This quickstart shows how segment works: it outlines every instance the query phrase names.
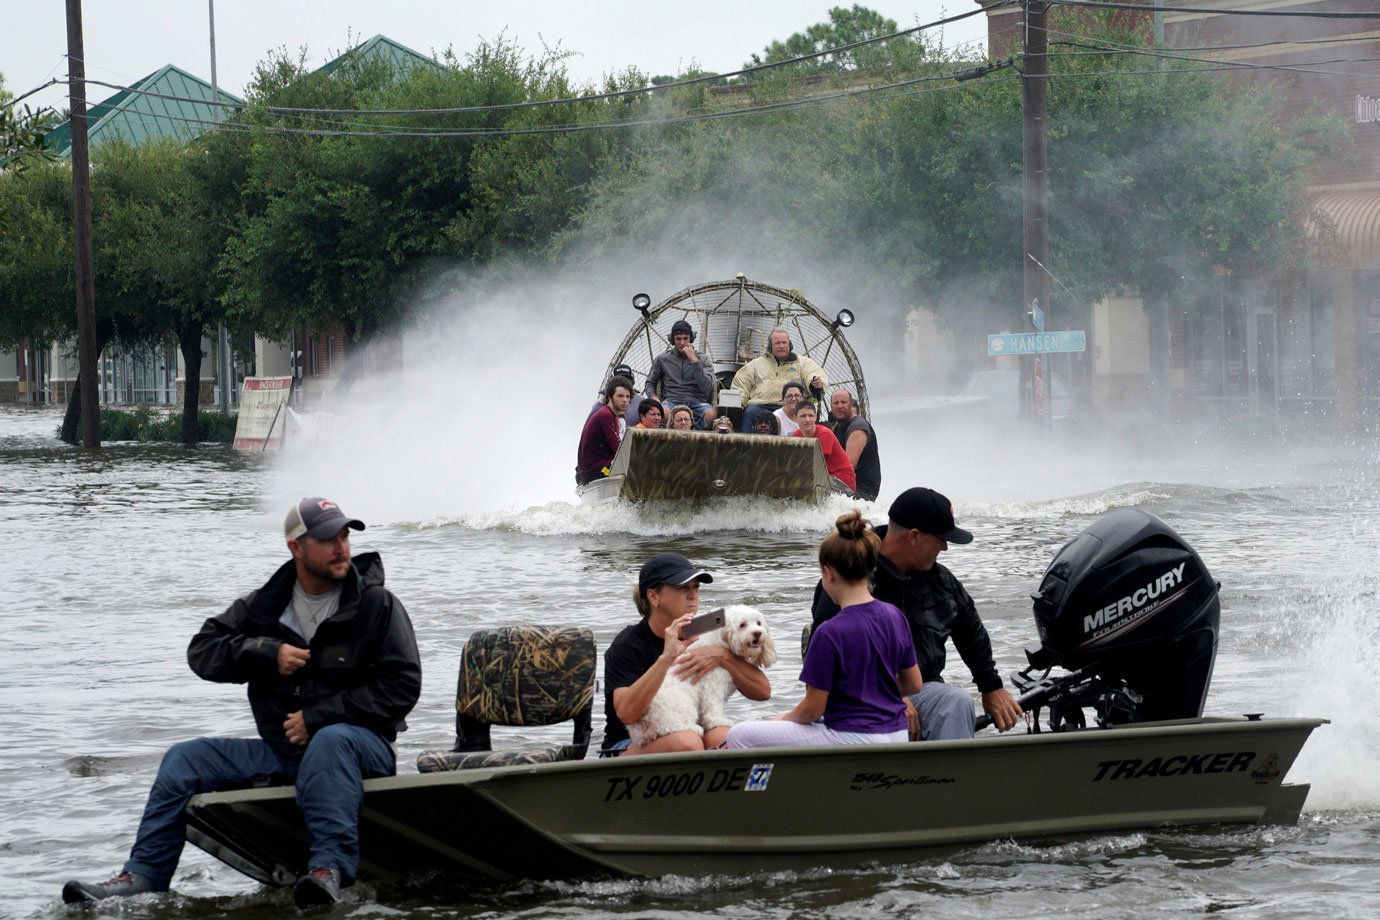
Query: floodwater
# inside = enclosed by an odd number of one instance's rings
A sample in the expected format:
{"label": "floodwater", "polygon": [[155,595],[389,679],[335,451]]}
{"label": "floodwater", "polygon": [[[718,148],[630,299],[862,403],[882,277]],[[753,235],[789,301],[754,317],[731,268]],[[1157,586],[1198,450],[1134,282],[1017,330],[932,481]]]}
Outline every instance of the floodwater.
{"label": "floodwater", "polygon": [[[759,502],[700,510],[577,507],[568,481],[575,440],[494,469],[465,437],[425,443],[384,434],[278,459],[222,449],[112,445],[89,455],[55,441],[56,413],[0,409],[0,528],[5,550],[0,685],[5,734],[0,750],[0,917],[66,917],[58,892],[68,877],[103,879],[122,863],[162,750],[176,740],[206,734],[253,734],[242,688],[201,682],[185,667],[185,643],[202,621],[260,582],[285,556],[278,523],[291,497],[321,492],[370,523],[354,547],[382,551],[391,587],[410,609],[423,653],[424,696],[399,742],[399,769],[411,772],[418,752],[450,745],[456,657],[467,635],[479,625],[564,621],[594,628],[601,647],[633,616],[627,593],[640,559],[659,549],[677,548],[717,574],[705,603],[752,603],[764,608],[786,654],[771,673],[776,699],[768,703],[732,702],[738,717],[774,713],[798,700],[799,634],[813,582],[812,549],[847,503],[797,509]],[[1223,628],[1208,712],[1327,717],[1288,778],[1313,784],[1305,814],[1296,828],[1167,830],[1018,844],[999,840],[929,860],[856,869],[693,878],[499,886],[478,891],[355,889],[337,915],[355,917],[962,917],[1373,917],[1380,914],[1380,724],[1373,713],[1380,642],[1380,472],[1373,438],[1287,436],[1244,427],[1230,436],[1124,430],[1094,438],[1064,432],[1049,444],[974,428],[938,433],[916,415],[888,415],[877,402],[885,478],[882,505],[909,484],[929,484],[949,494],[977,541],[944,557],[977,599],[1005,674],[1018,668],[1035,636],[1028,597],[1055,550],[1107,509],[1131,504],[1161,515],[1193,544],[1223,587]],[[189,846],[170,893],[100,906],[94,916],[270,918],[293,913],[288,893],[261,887]],[[951,653],[948,676],[964,681],[963,664]]]}

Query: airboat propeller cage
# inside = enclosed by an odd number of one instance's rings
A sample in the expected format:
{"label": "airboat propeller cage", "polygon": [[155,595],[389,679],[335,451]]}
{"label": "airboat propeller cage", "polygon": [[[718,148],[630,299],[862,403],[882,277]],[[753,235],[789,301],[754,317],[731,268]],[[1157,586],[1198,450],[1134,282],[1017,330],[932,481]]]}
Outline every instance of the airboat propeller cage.
{"label": "airboat propeller cage", "polygon": [[1057,553],[1031,600],[1042,647],[1028,653],[1032,664],[1045,668],[1054,663],[1068,670],[1087,669],[1109,682],[1122,680],[1143,699],[1136,718],[1141,721],[1200,717],[1214,666],[1220,617],[1219,584],[1212,578],[1198,554],[1166,522],[1143,510],[1123,507],[1103,515]]}
{"label": "airboat propeller cage", "polygon": [[[842,330],[853,323],[854,309],[843,309],[832,319],[798,290],[787,289],[749,279],[740,273],[735,278],[689,286],[651,307],[649,294],[637,294],[632,301],[641,313],[608,364],[597,386],[601,387],[617,364],[628,364],[634,371],[634,383],[640,391],[653,360],[667,349],[672,324],[683,319],[695,332],[694,343],[701,359],[710,363],[719,389],[727,388],[740,367],[766,352],[770,330],[781,326],[790,333],[794,352],[810,357],[824,369],[830,390],[841,387],[851,391],[858,403],[858,413],[866,419],[871,411],[858,359]],[[718,405],[736,405],[731,396]]]}

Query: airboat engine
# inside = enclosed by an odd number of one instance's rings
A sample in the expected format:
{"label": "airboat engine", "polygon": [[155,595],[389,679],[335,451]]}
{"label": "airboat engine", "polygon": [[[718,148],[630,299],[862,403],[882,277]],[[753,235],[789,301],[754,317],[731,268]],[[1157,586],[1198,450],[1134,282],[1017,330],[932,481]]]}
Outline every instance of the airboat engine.
{"label": "airboat engine", "polygon": [[[1213,580],[1199,555],[1170,526],[1156,516],[1136,508],[1122,508],[1103,515],[1057,553],[1032,600],[1041,645],[1026,651],[1031,666],[1011,679],[1022,692],[1023,709],[1048,705],[1051,730],[1084,726],[1083,708],[1094,709],[1099,725],[1201,717],[1214,666],[1220,617],[1219,584]],[[1054,665],[1073,673],[1055,678],[1048,677]]]}

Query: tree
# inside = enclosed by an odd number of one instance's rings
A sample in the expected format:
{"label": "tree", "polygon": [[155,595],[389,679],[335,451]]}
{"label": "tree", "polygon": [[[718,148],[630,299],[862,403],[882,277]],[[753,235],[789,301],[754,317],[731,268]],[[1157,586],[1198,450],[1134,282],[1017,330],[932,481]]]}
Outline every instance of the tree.
{"label": "tree", "polygon": [[36,160],[50,159],[51,155],[44,149],[43,136],[51,125],[51,113],[35,112],[26,105],[20,110],[11,101],[14,97],[5,87],[4,75],[0,73],[0,170],[23,170]]}
{"label": "tree", "polygon": [[[898,32],[897,22],[867,7],[855,3],[851,8],[833,7],[828,11],[829,21],[812,25],[802,32],[794,33],[786,39],[770,42],[761,54],[753,53],[743,69],[817,53]],[[891,60],[891,54],[882,43],[861,48],[824,55],[796,65],[797,72],[830,73],[882,66]],[[908,38],[897,40],[898,45],[919,40]]]}
{"label": "tree", "polygon": [[92,194],[102,206],[96,230],[96,270],[103,283],[102,309],[113,314],[117,341],[129,348],[159,345],[171,337],[177,341],[185,369],[182,429],[183,443],[195,443],[198,436],[199,377],[203,358],[202,341],[208,329],[225,318],[214,267],[230,227],[237,187],[235,165],[243,159],[233,151],[238,137],[213,133],[189,145],[179,140],[154,141],[134,149],[114,142],[100,149]]}
{"label": "tree", "polygon": [[[1013,325],[1021,304],[1021,109],[1019,85],[1012,71],[1001,71],[980,81],[920,83],[904,94],[867,96],[828,106],[644,132],[625,168],[610,168],[596,182],[579,231],[565,236],[603,246],[670,236],[681,252],[708,247],[771,259],[773,252],[790,252],[801,266],[846,266],[861,288],[848,293],[903,313],[916,304],[931,305],[945,323],[976,333]],[[1306,167],[1319,138],[1276,129],[1263,102],[1230,97],[1210,77],[1167,65],[1163,74],[1128,74],[1119,47],[1145,45],[1149,35],[1111,17],[1058,21],[1062,33],[1082,30],[1091,44],[1113,51],[1054,56],[1051,70],[1050,141],[1051,262],[1063,308],[1074,298],[1087,305],[1118,289],[1137,288],[1151,304],[1171,297],[1189,309],[1195,292],[1225,272],[1268,273],[1298,262],[1305,228],[1299,212]],[[927,50],[886,72],[892,82],[951,76],[959,62]],[[806,49],[797,41],[783,44],[782,56]]]}
{"label": "tree", "polygon": [[75,334],[75,283],[73,278],[70,171],[62,165],[44,162],[26,170],[0,174],[0,346],[11,347],[28,338],[38,346],[48,346]]}
{"label": "tree", "polygon": [[[435,67],[417,66],[401,73],[380,62],[363,62],[325,74],[306,74],[291,62],[279,59],[261,67],[246,118],[253,132],[242,192],[243,212],[227,242],[221,266],[227,305],[265,335],[284,336],[304,323],[320,326],[340,325],[357,341],[397,323],[409,292],[433,273],[438,262],[473,265],[503,252],[540,250],[585,202],[585,188],[618,143],[614,135],[589,133],[493,137],[404,137],[372,135],[305,137],[276,133],[300,124],[269,107],[405,109],[460,108],[514,104],[579,95],[566,77],[558,55],[529,60],[512,44],[484,43],[462,63],[448,56]],[[369,125],[438,130],[520,128],[615,116],[643,103],[619,101],[568,106],[369,118]],[[333,126],[348,129],[354,124],[347,118]]]}
{"label": "tree", "polygon": [[[206,203],[212,197],[197,187],[192,169],[205,155],[176,141],[163,141],[136,148],[111,142],[98,149],[92,183],[94,272],[101,295],[96,334],[99,351],[116,344],[130,349],[159,345],[175,334],[183,353],[188,383],[183,422],[183,439],[195,441],[197,392],[204,328],[219,317],[221,307],[210,282],[214,277],[216,211]],[[75,330],[70,169],[64,164],[43,164],[23,172],[0,175],[0,341],[8,346],[26,338],[45,346],[72,340]],[[79,401],[72,398],[62,427],[65,440],[75,440],[80,419]]]}

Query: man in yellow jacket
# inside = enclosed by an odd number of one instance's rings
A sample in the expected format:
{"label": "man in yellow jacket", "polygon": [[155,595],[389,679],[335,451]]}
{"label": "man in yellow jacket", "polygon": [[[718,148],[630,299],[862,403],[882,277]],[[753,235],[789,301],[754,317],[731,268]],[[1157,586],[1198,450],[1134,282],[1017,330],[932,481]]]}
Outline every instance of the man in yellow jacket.
{"label": "man in yellow jacket", "polygon": [[829,383],[821,366],[807,356],[799,356],[794,353],[789,331],[782,327],[776,327],[769,335],[767,353],[744,365],[733,378],[732,388],[741,391],[745,409],[741,426],[744,432],[752,432],[757,416],[762,413],[769,413],[780,407],[781,392],[785,384],[795,382],[806,388],[812,399],[821,399]]}

